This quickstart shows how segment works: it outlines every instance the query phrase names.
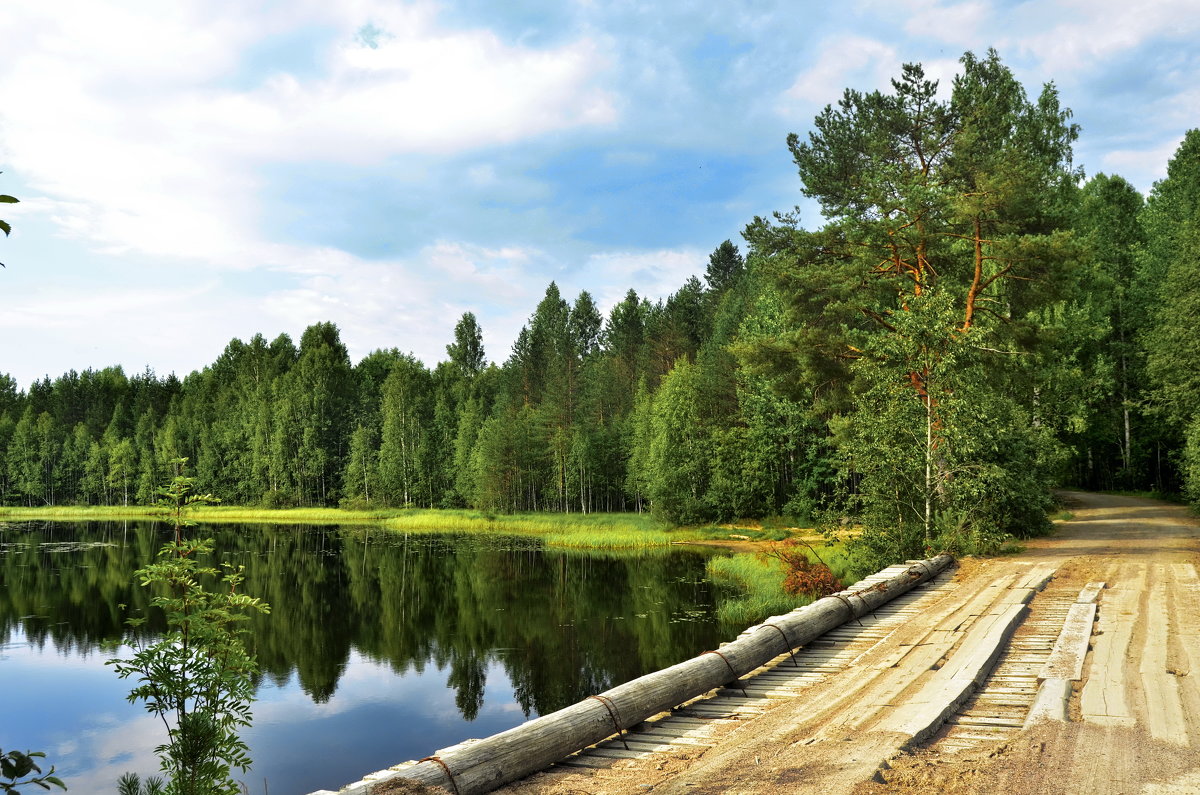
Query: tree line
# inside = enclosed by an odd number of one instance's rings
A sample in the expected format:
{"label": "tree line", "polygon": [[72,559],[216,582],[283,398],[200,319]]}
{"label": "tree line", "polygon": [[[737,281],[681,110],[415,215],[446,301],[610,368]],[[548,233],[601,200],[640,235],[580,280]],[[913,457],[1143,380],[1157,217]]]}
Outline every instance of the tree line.
{"label": "tree line", "polygon": [[729,240],[714,249],[702,278],[691,277],[665,300],[650,301],[631,290],[604,315],[586,290],[569,301],[552,282],[502,362],[488,362],[476,316],[463,314],[441,362],[432,367],[395,348],[377,350],[353,364],[334,324],[313,324],[299,338],[232,340],[213,364],[182,379],[108,368],[42,379],[23,392],[10,377],[0,376],[0,493],[9,505],[148,503],[174,457],[190,458],[199,488],[239,504],[465,507],[491,511],[656,511],[671,521],[691,523],[770,515],[854,515],[878,540],[880,556],[897,556],[956,539],[981,543],[1008,533],[1027,535],[1044,525],[1050,485],[1179,492],[1200,503],[1200,264],[1200,131],[1190,130],[1148,200],[1119,175],[1084,176],[1071,159],[1078,130],[1050,84],[1032,98],[992,51],[965,55],[947,98],[917,65],[906,65],[888,92],[852,92],[819,115],[808,138],[788,138],[804,192],[822,207],[823,225],[805,230],[795,212],[754,219],[745,230],[746,255]]}

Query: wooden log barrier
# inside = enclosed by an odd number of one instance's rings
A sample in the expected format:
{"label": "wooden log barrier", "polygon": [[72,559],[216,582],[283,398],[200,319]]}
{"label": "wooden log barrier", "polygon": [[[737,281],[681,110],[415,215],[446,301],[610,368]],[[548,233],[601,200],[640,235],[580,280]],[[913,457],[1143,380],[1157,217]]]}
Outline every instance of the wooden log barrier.
{"label": "wooden log barrier", "polygon": [[387,777],[354,783],[340,791],[345,795],[369,795],[373,786],[399,777],[441,787],[457,795],[479,795],[545,768],[573,753],[612,736],[651,717],[736,680],[780,655],[810,642],[839,625],[862,616],[945,570],[954,560],[947,554],[915,563],[896,576],[856,592],[842,591],[784,615],[770,618],[715,652],[708,652],[665,669],[638,678],[560,710],[485,739],[462,744]]}

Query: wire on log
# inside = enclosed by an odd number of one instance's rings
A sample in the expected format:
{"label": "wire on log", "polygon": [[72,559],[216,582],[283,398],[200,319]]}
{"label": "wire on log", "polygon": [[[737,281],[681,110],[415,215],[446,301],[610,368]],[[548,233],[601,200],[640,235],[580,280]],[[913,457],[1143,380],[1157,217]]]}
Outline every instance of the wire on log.
{"label": "wire on log", "polygon": [[430,756],[419,760],[420,762],[431,761],[437,763],[445,772],[450,782],[455,795],[459,795],[458,787],[453,774],[446,763],[437,756]]}
{"label": "wire on log", "polygon": [[774,628],[782,636],[794,666],[798,668],[799,666],[795,656],[794,648],[783,629],[774,624],[765,622],[758,626]]}
{"label": "wire on log", "polygon": [[597,700],[604,705],[610,716],[616,729],[617,736],[621,741],[625,749],[629,750],[628,746],[625,740],[622,727],[620,724],[619,711],[611,699],[606,696],[600,695],[592,695],[587,698]]}
{"label": "wire on log", "polygon": [[[732,682],[740,681],[740,678],[729,661],[721,652],[713,650],[702,652],[701,657],[705,654],[715,654],[721,658],[729,669],[734,678]],[[738,688],[742,690],[743,696],[748,697],[743,685]]]}

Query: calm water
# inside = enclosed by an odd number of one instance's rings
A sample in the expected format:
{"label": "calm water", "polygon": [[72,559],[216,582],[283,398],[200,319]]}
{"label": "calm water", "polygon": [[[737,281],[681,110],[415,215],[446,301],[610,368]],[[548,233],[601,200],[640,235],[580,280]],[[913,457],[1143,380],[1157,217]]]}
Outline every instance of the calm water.
{"label": "calm water", "polygon": [[[340,786],[368,772],[411,758],[418,758],[466,738],[487,736],[718,645],[713,590],[704,577],[705,554],[689,551],[635,556],[587,555],[544,550],[530,540],[394,534],[363,528],[223,525],[198,529],[216,538],[220,558],[246,565],[245,591],[269,601],[271,614],[254,619],[252,637],[261,671],[253,728],[245,733],[255,765],[243,778],[252,793],[284,795]],[[44,750],[74,795],[115,792],[115,779],[126,770],[153,775],[158,765],[152,749],[166,738],[161,724],[124,699],[132,683],[119,680],[104,661],[115,655],[109,647],[126,635],[125,617],[146,607],[146,592],[132,585],[132,572],[149,560],[169,534],[164,525],[129,523],[17,523],[0,525],[0,749]]]}

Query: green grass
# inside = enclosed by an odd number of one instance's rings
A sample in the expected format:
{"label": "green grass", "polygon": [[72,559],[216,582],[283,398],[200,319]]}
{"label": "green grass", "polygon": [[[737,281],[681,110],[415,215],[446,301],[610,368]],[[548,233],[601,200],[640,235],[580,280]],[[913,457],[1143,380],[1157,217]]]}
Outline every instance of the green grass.
{"label": "green grass", "polygon": [[[672,544],[740,536],[752,541],[781,540],[792,536],[794,531],[779,527],[716,526],[676,527],[643,513],[603,513],[585,514],[535,513],[502,514],[469,510],[304,508],[267,509],[252,507],[216,505],[194,507],[191,518],[202,523],[241,523],[375,525],[396,531],[428,533],[480,533],[540,538],[548,547],[607,550],[634,550],[666,547]],[[152,506],[59,506],[51,507],[0,507],[0,520],[98,521],[124,519],[159,519],[162,511]],[[820,555],[843,581],[849,568],[838,544],[832,557],[827,547],[816,545]]]}
{"label": "green grass", "polygon": [[[788,612],[813,601],[810,597],[789,595],[782,589],[786,573],[782,562],[763,554],[751,553],[739,553],[731,556],[710,559],[707,564],[708,577],[730,594],[718,604],[718,619],[727,628],[745,628],[770,616]],[[844,541],[829,547],[815,545],[817,554],[810,549],[804,551],[809,560],[825,562],[845,586],[855,581],[851,560],[847,555]]]}
{"label": "green grass", "polygon": [[875,571],[863,571],[849,553],[847,547],[847,541],[843,540],[827,546],[814,543],[815,553],[810,549],[805,552],[811,560],[823,562],[828,566],[836,577],[846,586],[850,585]]}
{"label": "green grass", "polygon": [[711,580],[730,594],[718,603],[717,617],[723,626],[733,629],[747,627],[769,616],[785,613],[812,601],[806,597],[792,596],[783,591],[784,569],[780,562],[754,553],[740,553],[727,557],[714,557],[707,562],[707,572]]}
{"label": "green grass", "polygon": [[470,511],[440,510],[408,511],[383,523],[389,529],[413,532],[481,532],[541,538],[548,546],[575,548],[606,549],[632,549],[667,546],[673,543],[694,540],[705,536],[686,529],[676,529],[645,514],[523,514],[501,515]]}
{"label": "green grass", "polygon": [[[654,548],[711,537],[701,530],[673,527],[644,514],[585,514],[530,513],[507,515],[465,510],[299,508],[271,509],[231,506],[201,506],[192,510],[192,520],[205,523],[345,524],[377,525],[396,531],[434,533],[481,533],[539,538],[548,546],[568,548],[622,550]],[[35,508],[0,508],[0,520],[25,520],[98,521],[120,519],[158,519],[161,515],[161,510],[148,506],[60,506]]]}
{"label": "green grass", "polygon": [[[332,508],[308,508],[266,509],[219,505],[215,506],[198,506],[190,510],[195,521],[215,523],[229,522],[246,523],[351,523],[376,522],[401,512],[397,510],[351,510]],[[0,507],[0,519],[15,520],[99,520],[132,518],[145,519],[157,519],[163,515],[162,509],[152,506],[84,506],[22,507]]]}
{"label": "green grass", "polygon": [[746,527],[735,525],[704,525],[687,528],[702,538],[721,539],[721,540],[732,539],[751,541],[782,541],[791,537],[796,533],[792,529],[780,527],[768,528]]}

